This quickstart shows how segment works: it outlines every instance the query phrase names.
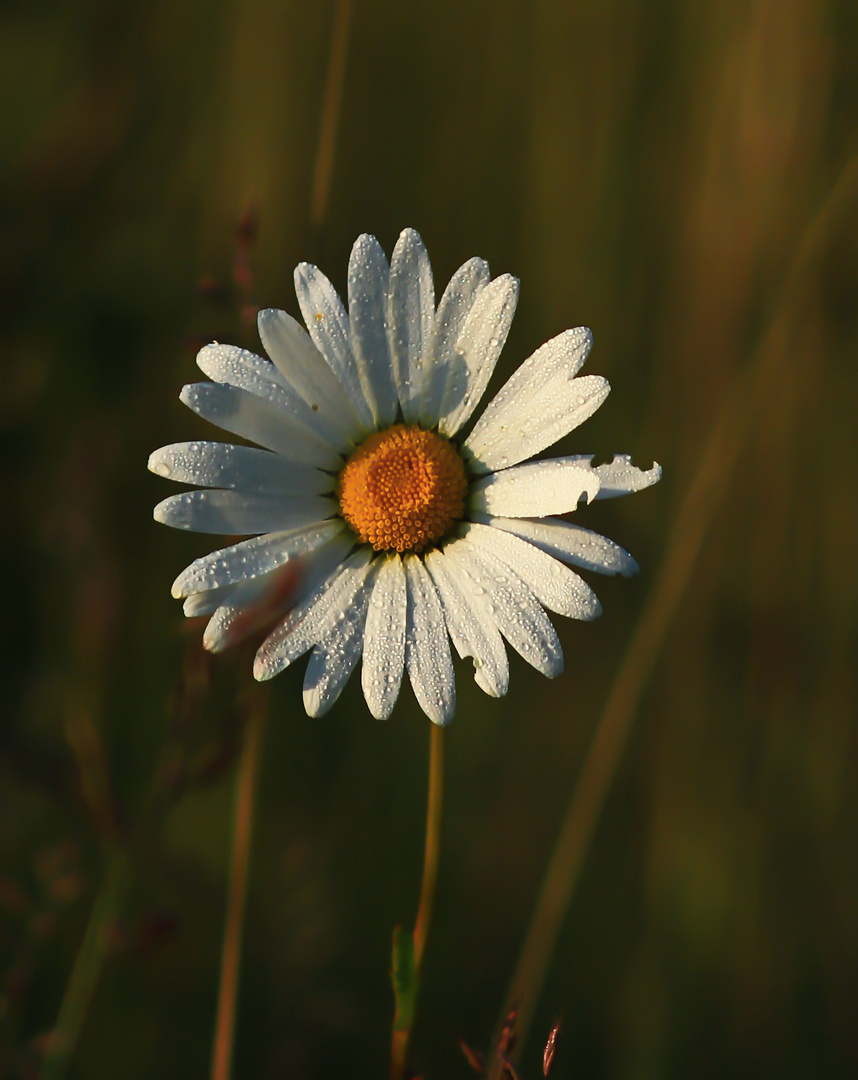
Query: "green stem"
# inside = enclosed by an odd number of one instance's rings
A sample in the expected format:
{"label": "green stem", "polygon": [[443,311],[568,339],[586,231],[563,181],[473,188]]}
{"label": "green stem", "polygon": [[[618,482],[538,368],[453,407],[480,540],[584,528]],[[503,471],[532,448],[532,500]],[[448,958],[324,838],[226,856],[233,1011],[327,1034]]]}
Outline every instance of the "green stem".
{"label": "green stem", "polygon": [[233,825],[233,841],[217,1010],[212,1057],[211,1080],[227,1080],[231,1077],[242,948],[243,930],[246,908],[253,823],[261,744],[265,714],[263,693],[255,688],[251,690],[252,702],[237,780]]}
{"label": "green stem", "polygon": [[406,1073],[407,1056],[415,1015],[424,953],[433,914],[439,864],[443,794],[444,750],[444,728],[432,723],[430,754],[425,847],[421,891],[414,931],[406,950],[399,943],[399,934],[394,935],[394,983],[396,995],[396,1006],[391,1045],[391,1080],[402,1080]]}

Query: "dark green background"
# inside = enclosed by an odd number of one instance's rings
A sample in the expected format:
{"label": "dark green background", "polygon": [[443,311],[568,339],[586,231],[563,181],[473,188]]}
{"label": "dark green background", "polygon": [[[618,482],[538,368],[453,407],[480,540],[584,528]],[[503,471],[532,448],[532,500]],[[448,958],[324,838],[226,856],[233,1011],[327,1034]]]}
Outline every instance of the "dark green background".
{"label": "dark green background", "polygon": [[[121,831],[132,838],[134,882],[68,1076],[79,1080],[205,1077],[208,1068],[224,905],[233,765],[248,656],[222,657],[207,675],[213,687],[182,720],[181,671],[196,658],[199,626],[186,627],[168,588],[178,570],[213,544],[155,526],[150,508],[172,489],[144,469],[153,448],[207,432],[176,400],[199,340],[255,341],[231,286],[237,222],[250,203],[259,211],[252,302],[296,312],[291,267],[315,258],[342,290],[350,243],[368,230],[389,250],[407,224],[423,233],[440,289],[461,261],[478,254],[523,281],[519,309],[493,388],[546,338],[585,322],[597,341],[588,368],[611,378],[611,399],[568,443],[570,451],[631,452],[642,466],[659,459],[666,476],[653,491],[582,511],[582,521],[628,546],[642,565],[636,581],[595,580],[606,613],[594,626],[556,620],[568,659],[565,676],[550,683],[513,657],[510,696],[496,703],[480,694],[461,665],[458,714],[448,734],[449,775],[439,899],[414,1054],[428,1078],[469,1076],[455,1039],[486,1045],[581,758],[665,552],[666,538],[724,402],[778,303],[779,286],[802,235],[857,145],[858,19],[851,0],[356,1],[328,212],[320,234],[308,217],[335,5],[268,0],[6,1],[0,9],[0,306],[3,323],[0,429],[4,559],[0,697],[0,1077],[34,1077],[104,870],[104,831],[69,741],[98,732]],[[782,377],[759,415],[645,696],[558,948],[521,1070],[537,1077],[541,1035],[565,1016],[556,1078],[840,1078],[858,1074],[858,800],[855,793],[858,599],[857,374],[858,208],[804,281]],[[265,743],[236,1054],[236,1078],[384,1076],[392,1005],[387,974],[392,925],[413,920],[420,872],[428,724],[406,691],[389,724],[371,719],[353,679],[336,710],[319,722],[302,715],[301,663],[274,682]],[[149,812],[165,752],[190,763],[193,779],[162,813]],[[233,292],[222,301],[196,287],[204,274]],[[92,745],[82,758],[100,776]]]}

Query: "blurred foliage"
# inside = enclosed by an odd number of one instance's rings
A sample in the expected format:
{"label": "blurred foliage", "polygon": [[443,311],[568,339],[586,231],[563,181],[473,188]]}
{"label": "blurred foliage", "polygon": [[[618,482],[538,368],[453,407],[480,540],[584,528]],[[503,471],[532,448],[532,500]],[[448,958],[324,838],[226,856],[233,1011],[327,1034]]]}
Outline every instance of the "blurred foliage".
{"label": "blurred foliage", "polygon": [[[144,465],[156,445],[211,434],[175,400],[201,339],[255,344],[248,303],[296,310],[290,268],[311,257],[343,288],[349,247],[360,231],[375,232],[388,251],[404,225],[422,231],[440,285],[473,254],[523,279],[521,303],[493,388],[541,342],[571,325],[590,324],[597,340],[589,368],[612,378],[614,395],[568,447],[662,462],[664,482],[639,497],[586,509],[586,523],[628,546],[643,567],[636,582],[596,581],[606,614],[593,626],[559,621],[568,672],[548,683],[515,659],[508,699],[483,698],[461,665],[459,714],[448,735],[449,778],[439,902],[413,1050],[427,1077],[471,1075],[456,1042],[487,1043],[550,850],[597,717],[658,567],[665,537],[714,420],[772,313],[780,283],[804,230],[857,145],[858,8],[847,0],[434,0],[433,4],[356,0],[327,216],[320,231],[308,219],[335,5],[291,0],[6,1],[0,9],[0,301],[4,374],[0,411],[7,603],[0,660],[0,1077],[35,1077],[114,843],[128,845],[135,874],[68,1076],[82,1079],[207,1075],[223,919],[234,755],[240,745],[248,655],[202,658],[197,624],[185,625],[168,585],[209,541],[155,527],[150,509],[168,490]],[[553,1078],[849,1077],[858,1074],[858,797],[856,791],[858,368],[858,207],[808,282],[785,373],[759,421],[652,680],[562,936],[533,1031],[546,1033],[562,1012],[565,1031]],[[300,708],[301,670],[289,670],[271,686],[236,1047],[238,1077],[382,1076],[393,1004],[387,973],[392,926],[413,919],[420,872],[428,730],[408,691],[388,725],[370,719],[354,680],[329,718],[310,722]],[[253,290],[235,268],[237,224],[250,204],[258,214]],[[538,1076],[543,1039],[534,1037],[521,1064],[524,1076]]]}

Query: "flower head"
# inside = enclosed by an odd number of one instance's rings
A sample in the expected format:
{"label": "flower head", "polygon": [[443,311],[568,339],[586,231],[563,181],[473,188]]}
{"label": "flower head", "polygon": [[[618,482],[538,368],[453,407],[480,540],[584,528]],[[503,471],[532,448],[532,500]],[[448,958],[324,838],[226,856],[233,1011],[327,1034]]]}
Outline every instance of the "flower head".
{"label": "flower head", "polygon": [[257,653],[253,674],[266,680],[311,650],[304,685],[304,706],[312,716],[329,710],[361,657],[365,701],[376,717],[390,716],[406,669],[417,699],[431,720],[445,724],[454,714],[455,690],[450,641],[461,657],[472,657],[477,685],[494,697],[505,694],[509,680],[505,641],[549,678],[562,672],[562,649],[545,609],[586,621],[600,614],[599,600],[570,565],[601,573],[631,575],[638,569],[630,555],[610,540],[557,516],[574,512],[580,501],[628,494],[657,482],[661,469],[639,470],[623,455],[594,468],[591,455],[528,461],[587,419],[604,402],[610,387],[600,375],[578,376],[593,340],[587,328],[569,330],[538,348],[470,425],[506,339],[515,308],[519,282],[507,274],[491,280],[486,262],[473,258],[455,273],[436,308],[430,262],[419,234],[406,229],[397,242],[390,265],[376,239],[363,234],[354,245],[348,269],[348,311],[324,274],[305,263],[295,270],[296,293],[307,330],[283,311],[261,310],[258,332],[270,360],[234,346],[213,344],[201,349],[196,362],[211,381],[184,386],[180,398],[192,411],[256,446],[198,442],[169,445],[150,456],[151,471],[200,488],[167,498],[154,509],[156,520],[180,529],[251,537],[194,561],[172,586],[187,615],[210,615],[203,643],[216,652],[259,625],[255,611],[278,612],[278,622]]}

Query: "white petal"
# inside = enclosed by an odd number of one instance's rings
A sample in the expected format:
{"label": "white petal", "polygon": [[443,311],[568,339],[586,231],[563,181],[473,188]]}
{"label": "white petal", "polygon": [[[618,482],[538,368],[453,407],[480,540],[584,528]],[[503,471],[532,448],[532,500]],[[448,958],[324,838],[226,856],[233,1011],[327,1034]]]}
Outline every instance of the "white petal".
{"label": "white petal", "polygon": [[254,664],[254,677],[261,681],[269,679],[283,670],[304,653],[322,640],[336,624],[346,618],[350,606],[370,571],[372,552],[364,548],[357,551],[320,583],[292,610],[263,643],[257,653]]}
{"label": "white petal", "polygon": [[174,528],[199,532],[232,535],[245,535],[303,528],[332,517],[336,510],[332,500],[322,496],[294,496],[253,495],[235,491],[209,490],[198,490],[172,496],[159,503],[154,510],[154,520]]}
{"label": "white petal", "polygon": [[293,562],[267,574],[224,589],[214,590],[219,593],[231,592],[207,625],[203,638],[204,647],[213,652],[219,652],[253,636],[268,630],[311,593],[339,566],[350,546],[334,542],[314,551],[299,564]]}
{"label": "white petal", "polygon": [[439,431],[446,436],[451,437],[466,423],[484,393],[508,334],[517,304],[519,281],[510,275],[501,275],[479,292],[457,340],[453,357],[450,363],[441,409]]}
{"label": "white petal", "polygon": [[470,524],[463,535],[482,551],[487,551],[514,571],[544,607],[571,618],[589,621],[601,614],[601,604],[592,589],[583,579],[554,558],[523,540],[507,532],[481,524]]}
{"label": "white petal", "polygon": [[258,314],[258,329],[263,346],[286,381],[324,422],[351,442],[358,441],[366,431],[357,413],[339,380],[312,341],[304,327],[284,311],[273,309],[263,309]]}
{"label": "white petal", "polygon": [[459,268],[450,281],[439,303],[435,318],[431,353],[433,361],[427,374],[425,404],[421,414],[421,421],[428,429],[437,426],[441,413],[441,405],[452,366],[457,362],[455,348],[460,333],[478,295],[486,286],[490,279],[489,265],[481,258],[473,258]]}
{"label": "white petal", "polygon": [[310,335],[344,388],[366,431],[373,429],[373,417],[363,393],[352,349],[349,317],[336,291],[325,275],[312,264],[302,263],[295,268],[294,277],[297,298]]}
{"label": "white petal", "polygon": [[381,559],[368,610],[364,635],[362,675],[362,686],[369,710],[378,719],[388,719],[398,696],[404,662],[407,597],[406,580],[401,558],[394,555]]}
{"label": "white petal", "polygon": [[275,405],[245,390],[217,383],[187,384],[180,393],[180,400],[194,412],[222,429],[276,452],[293,461],[328,469],[342,468],[342,458],[335,448],[312,428],[287,415]]}
{"label": "white petal", "polygon": [[599,475],[601,487],[597,498],[614,498],[639,491],[651,486],[660,480],[662,473],[662,467],[656,462],[649,470],[644,470],[632,465],[630,455],[615,455],[610,463],[594,467],[594,471]]}
{"label": "white petal", "polygon": [[211,652],[219,652],[240,642],[253,635],[266,631],[315,590],[341,563],[352,546],[340,539],[314,551],[302,559],[300,564],[294,561],[267,574],[224,588],[212,591],[222,594],[228,594],[207,625],[203,638],[203,646]]}
{"label": "white petal", "polygon": [[420,419],[426,401],[428,370],[432,362],[431,350],[435,311],[434,304],[434,287],[430,263],[423,241],[414,229],[406,229],[400,235],[392,256],[389,286],[388,319],[390,348],[399,400],[405,421],[413,424]]}
{"label": "white petal", "polygon": [[216,588],[206,592],[194,593],[186,598],[183,605],[183,613],[188,618],[203,616],[209,616],[215,612],[217,608],[229,601],[235,591],[235,586],[229,585],[222,588]]}
{"label": "white petal", "polygon": [[473,466],[485,472],[511,465],[531,457],[567,434],[594,413],[607,396],[610,388],[606,380],[598,376],[574,378],[587,356],[592,340],[589,329],[582,327],[564,333],[546,343],[524,362],[489,404],[464,445],[474,457]]}
{"label": "white petal", "polygon": [[407,608],[405,650],[405,663],[416,698],[424,712],[434,723],[445,724],[451,720],[455,709],[455,683],[448,636],[444,629],[443,611],[433,581],[420,559],[414,555],[404,558],[407,586]]}
{"label": "white petal", "polygon": [[523,517],[537,517],[574,511],[583,496],[590,503],[599,491],[599,476],[577,458],[558,458],[515,466],[482,479],[472,488],[471,505],[475,511],[498,516]]}
{"label": "white petal", "polygon": [[237,489],[250,493],[269,493],[290,495],[309,494],[320,494],[333,490],[336,481],[332,476],[310,466],[297,464],[266,450],[213,442],[202,441],[172,444],[155,451],[149,458],[148,467],[150,471],[175,481],[209,487]]}
{"label": "white petal", "polygon": [[374,574],[370,573],[361,585],[348,611],[347,617],[339,622],[314,649],[308,664],[303,685],[303,699],[306,712],[313,717],[321,716],[328,712],[337,699],[362,653],[364,624],[368,605],[374,581]]}
{"label": "white petal", "polygon": [[560,519],[549,518],[538,521],[487,516],[480,516],[483,522],[519,536],[554,557],[585,569],[608,575],[620,574],[626,577],[634,576],[638,571],[638,565],[631,555],[615,542],[590,530]]}
{"label": "white petal", "polygon": [[334,542],[352,544],[351,535],[346,533],[341,520],[335,519],[313,527],[262,535],[216,551],[197,559],[178,576],[172,587],[172,595],[177,598],[255,578],[269,573],[295,558],[303,558],[327,544]]}
{"label": "white petal", "polygon": [[349,313],[352,346],[362,390],[370,408],[376,429],[391,425],[396,419],[398,404],[388,337],[387,322],[388,289],[390,270],[386,257],[379,243],[373,236],[362,234],[352,248],[348,272],[348,291]]}
{"label": "white petal", "polygon": [[219,653],[242,638],[240,631],[242,614],[253,593],[254,582],[244,582],[231,588],[229,595],[225,596],[212,615],[203,633],[203,646],[208,652]]}
{"label": "white petal", "polygon": [[582,423],[600,407],[610,393],[610,385],[604,377],[592,375],[573,379],[519,405],[512,401],[501,417],[493,417],[494,422],[466,440],[466,449],[473,455],[470,464],[473,471],[479,473],[505,468],[531,458],[560,439]]}
{"label": "white petal", "polygon": [[284,378],[272,362],[246,350],[230,345],[212,344],[204,347],[197,355],[197,366],[215,382],[229,385],[249,392],[273,405],[287,417],[314,431],[318,436],[337,450],[347,450],[350,444],[339,426],[327,420],[319,411],[315,411]]}
{"label": "white petal", "polygon": [[507,640],[525,660],[548,677],[557,677],[563,670],[562,651],[555,630],[531,591],[512,570],[488,553],[475,547],[469,540],[461,539],[453,542],[444,549],[447,557],[456,561],[464,587],[474,607],[484,619],[493,621]]}
{"label": "white petal", "polygon": [[476,599],[470,596],[466,578],[462,575],[455,560],[437,548],[426,556],[425,562],[441,599],[447,628],[460,658],[473,657],[476,683],[491,697],[500,697],[507,693],[509,677],[508,659],[503,641],[493,619],[486,616],[482,606],[475,607]]}

